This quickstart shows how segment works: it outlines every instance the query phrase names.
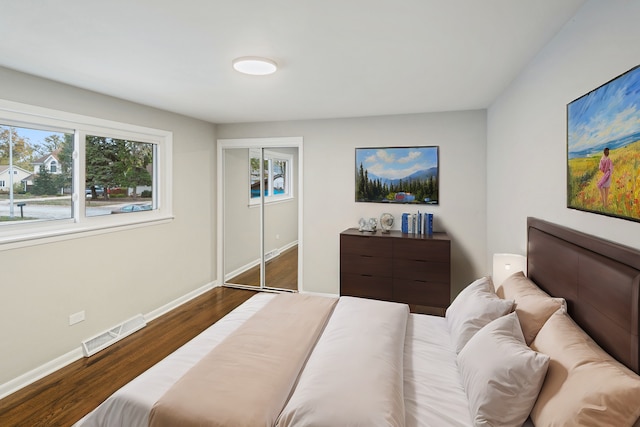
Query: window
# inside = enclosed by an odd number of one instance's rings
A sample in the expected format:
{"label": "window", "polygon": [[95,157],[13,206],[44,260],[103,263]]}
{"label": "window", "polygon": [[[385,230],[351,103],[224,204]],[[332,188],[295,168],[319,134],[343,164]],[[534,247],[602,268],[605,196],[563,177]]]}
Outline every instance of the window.
{"label": "window", "polygon": [[172,133],[164,131],[140,127],[9,102],[0,100],[0,171],[12,167],[16,176],[0,186],[0,199],[8,203],[0,203],[0,250],[4,249],[4,244],[73,237],[79,233],[95,233],[121,226],[138,226],[171,219],[171,158]]}
{"label": "window", "polygon": [[[264,195],[265,203],[280,201],[293,198],[291,183],[291,175],[293,156],[287,153],[270,150],[251,149],[249,158],[250,168],[250,205],[260,204],[261,188]],[[261,158],[263,159],[261,168]],[[261,175],[262,177],[262,186],[261,183]]]}
{"label": "window", "polygon": [[[153,183],[154,159],[156,151],[154,144],[150,143],[92,135],[87,135],[85,141],[85,193],[86,197],[85,212],[86,216],[97,216],[117,213],[140,212],[154,209],[153,196]],[[114,207],[105,210],[103,201]]]}
{"label": "window", "polygon": [[[8,225],[17,226],[19,222],[25,223],[43,220],[69,219],[73,217],[71,198],[71,172],[73,168],[73,132],[51,128],[47,130],[9,124],[0,120],[0,163],[12,169],[14,177],[7,185],[10,194],[0,195],[1,199],[8,200],[8,204],[0,208],[0,226]],[[54,174],[55,170],[47,170],[43,161],[53,155],[59,156],[66,173]],[[16,206],[20,203],[26,203],[23,207],[23,215],[16,215]]]}

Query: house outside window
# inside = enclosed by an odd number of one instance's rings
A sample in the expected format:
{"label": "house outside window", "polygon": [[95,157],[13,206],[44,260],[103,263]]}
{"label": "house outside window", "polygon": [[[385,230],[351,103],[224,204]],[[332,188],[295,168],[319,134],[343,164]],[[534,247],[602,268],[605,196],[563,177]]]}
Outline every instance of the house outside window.
{"label": "house outside window", "polygon": [[[51,239],[80,237],[84,233],[99,233],[114,227],[141,226],[171,219],[171,164],[172,136],[170,132],[73,114],[0,100],[0,195],[0,199],[9,203],[0,203],[0,250],[10,247],[6,243],[21,245],[36,244]],[[16,175],[13,179],[14,191],[8,191],[10,186],[8,178],[10,166]],[[23,215],[16,214],[17,203],[23,204]]]}

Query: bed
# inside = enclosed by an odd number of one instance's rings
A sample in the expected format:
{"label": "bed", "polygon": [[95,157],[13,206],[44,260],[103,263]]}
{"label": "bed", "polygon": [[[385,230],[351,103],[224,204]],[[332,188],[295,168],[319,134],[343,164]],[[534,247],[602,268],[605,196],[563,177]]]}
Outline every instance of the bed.
{"label": "bed", "polygon": [[[295,294],[257,294],[190,342],[128,384],[77,423],[76,427],[105,426],[225,425],[306,426],[439,426],[506,425],[640,425],[640,357],[639,352],[640,252],[535,218],[527,219],[527,275],[518,271],[495,290],[488,276],[472,282],[457,296],[443,317],[409,313],[407,305],[349,297],[335,298]],[[272,328],[270,321],[288,324],[291,328]]]}

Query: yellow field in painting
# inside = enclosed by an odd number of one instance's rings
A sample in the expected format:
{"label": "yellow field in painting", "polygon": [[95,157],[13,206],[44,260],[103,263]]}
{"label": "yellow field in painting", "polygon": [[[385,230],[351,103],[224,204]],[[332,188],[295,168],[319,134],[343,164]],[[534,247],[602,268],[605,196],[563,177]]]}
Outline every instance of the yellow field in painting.
{"label": "yellow field in painting", "polygon": [[610,157],[614,165],[607,206],[605,209],[597,184],[602,174],[598,169],[601,155],[584,158],[578,158],[569,160],[568,178],[569,206],[575,208],[606,213],[640,220],[640,140],[624,147],[610,151]]}

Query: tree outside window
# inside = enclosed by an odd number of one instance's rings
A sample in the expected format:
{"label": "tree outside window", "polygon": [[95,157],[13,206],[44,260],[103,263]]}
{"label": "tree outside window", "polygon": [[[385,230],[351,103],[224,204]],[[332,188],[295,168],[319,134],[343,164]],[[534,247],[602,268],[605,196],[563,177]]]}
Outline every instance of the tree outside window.
{"label": "tree outside window", "polygon": [[260,163],[260,159],[263,155],[262,181],[265,203],[291,198],[291,179],[292,157],[290,154],[269,150],[252,149],[250,152],[250,204],[257,204],[260,200],[260,186],[261,182]]}

